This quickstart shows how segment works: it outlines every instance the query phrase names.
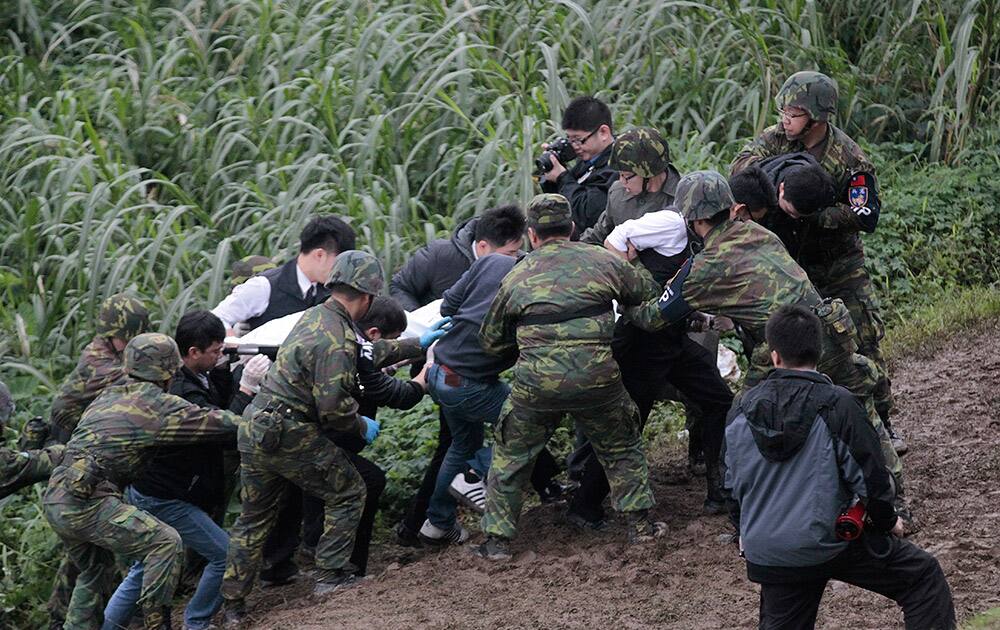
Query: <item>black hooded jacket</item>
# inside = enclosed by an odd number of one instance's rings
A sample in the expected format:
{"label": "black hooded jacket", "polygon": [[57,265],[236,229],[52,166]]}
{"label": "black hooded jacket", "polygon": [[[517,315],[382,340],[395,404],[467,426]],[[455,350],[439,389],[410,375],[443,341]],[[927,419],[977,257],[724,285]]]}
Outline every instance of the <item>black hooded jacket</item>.
{"label": "black hooded jacket", "polygon": [[474,262],[473,245],[478,218],[472,218],[461,224],[450,239],[438,239],[418,250],[390,280],[390,294],[406,311],[412,311],[442,297],[444,292],[453,285]]}

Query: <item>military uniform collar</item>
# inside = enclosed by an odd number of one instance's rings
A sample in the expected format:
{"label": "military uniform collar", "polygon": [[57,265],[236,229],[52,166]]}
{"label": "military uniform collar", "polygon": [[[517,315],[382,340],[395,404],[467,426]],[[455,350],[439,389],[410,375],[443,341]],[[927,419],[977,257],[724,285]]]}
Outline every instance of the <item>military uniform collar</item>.
{"label": "military uniform collar", "polygon": [[349,321],[352,321],[349,314],[346,309],[335,297],[332,296],[321,304],[322,307],[332,311],[337,314],[340,315]]}
{"label": "military uniform collar", "polygon": [[722,238],[724,233],[728,232],[735,222],[728,219],[717,225],[712,227],[710,231],[705,236],[703,240],[703,251],[715,244]]}

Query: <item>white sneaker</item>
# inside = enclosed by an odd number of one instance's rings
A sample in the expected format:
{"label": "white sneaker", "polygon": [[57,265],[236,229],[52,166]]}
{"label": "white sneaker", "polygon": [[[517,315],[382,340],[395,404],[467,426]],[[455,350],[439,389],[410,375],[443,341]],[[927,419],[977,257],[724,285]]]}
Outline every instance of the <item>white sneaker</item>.
{"label": "white sneaker", "polygon": [[451,544],[462,544],[469,539],[469,533],[458,523],[450,529],[442,529],[431,524],[429,520],[425,520],[417,536],[425,543],[434,546],[443,546]]}
{"label": "white sneaker", "polygon": [[486,499],[486,484],[476,476],[476,481],[472,482],[468,481],[465,473],[458,473],[449,486],[449,494],[460,503],[480,514],[485,513]]}

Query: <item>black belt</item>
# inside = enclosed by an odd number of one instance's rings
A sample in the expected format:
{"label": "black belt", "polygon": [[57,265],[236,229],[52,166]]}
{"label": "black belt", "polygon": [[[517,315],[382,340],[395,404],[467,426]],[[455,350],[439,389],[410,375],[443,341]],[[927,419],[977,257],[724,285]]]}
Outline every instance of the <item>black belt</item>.
{"label": "black belt", "polygon": [[576,311],[545,314],[534,314],[521,317],[517,322],[519,326],[538,325],[548,325],[560,323],[576,319],[591,318],[606,314],[612,311],[611,304],[606,303],[592,306]]}

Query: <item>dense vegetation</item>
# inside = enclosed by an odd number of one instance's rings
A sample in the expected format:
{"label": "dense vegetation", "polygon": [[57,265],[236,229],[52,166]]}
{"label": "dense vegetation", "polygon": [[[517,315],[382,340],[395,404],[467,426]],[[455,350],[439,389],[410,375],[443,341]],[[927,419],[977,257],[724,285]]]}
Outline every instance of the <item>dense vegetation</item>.
{"label": "dense vegetation", "polygon": [[[555,135],[562,108],[574,94],[594,92],[611,102],[618,128],[648,123],[668,134],[680,170],[726,166],[741,142],[775,120],[772,98],[785,75],[812,67],[836,77],[841,91],[839,124],[868,147],[880,170],[886,212],[878,232],[865,240],[891,325],[950,287],[993,284],[1000,275],[992,245],[998,235],[1000,114],[998,0],[936,1],[782,0],[519,2],[340,0],[129,0],[6,0],[0,21],[0,376],[14,385],[21,408],[45,414],[51,393],[91,334],[96,304],[113,292],[129,288],[149,299],[157,326],[169,331],[186,309],[214,303],[223,294],[229,262],[247,253],[286,254],[309,214],[331,211],[350,217],[367,247],[393,269],[416,247],[478,211],[507,199],[523,203],[533,194],[532,161],[539,143]],[[0,617],[18,626],[35,626],[54,556],[53,539],[27,493],[4,504],[0,533]],[[430,434],[419,412],[400,419],[378,449],[391,458],[395,446],[419,454]],[[423,463],[396,460],[392,479],[404,481]]]}

